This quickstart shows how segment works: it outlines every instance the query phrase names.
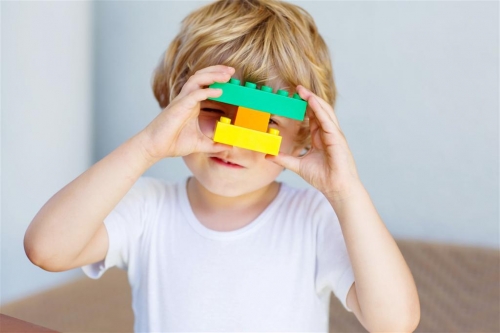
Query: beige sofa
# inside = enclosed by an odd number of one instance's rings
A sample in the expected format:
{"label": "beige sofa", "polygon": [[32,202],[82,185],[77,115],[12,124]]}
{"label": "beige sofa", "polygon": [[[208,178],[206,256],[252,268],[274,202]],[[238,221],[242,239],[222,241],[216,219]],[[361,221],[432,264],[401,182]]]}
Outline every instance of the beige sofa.
{"label": "beige sofa", "polygon": [[[421,306],[421,320],[416,332],[500,332],[500,276],[500,256],[498,250],[455,245],[437,244],[406,240],[397,240],[398,245],[406,260],[414,276],[419,293]],[[0,313],[18,318],[62,332],[132,332],[133,317],[130,292],[125,272],[118,269],[111,269],[99,280],[84,278],[49,291],[0,307]],[[330,332],[366,332],[352,313],[346,312],[336,298],[332,296],[330,327]]]}

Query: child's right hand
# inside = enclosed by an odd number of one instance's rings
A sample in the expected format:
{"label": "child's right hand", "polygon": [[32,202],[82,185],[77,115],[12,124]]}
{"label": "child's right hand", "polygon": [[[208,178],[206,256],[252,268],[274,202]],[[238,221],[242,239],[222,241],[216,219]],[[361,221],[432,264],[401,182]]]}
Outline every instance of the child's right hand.
{"label": "child's right hand", "polygon": [[219,143],[215,143],[212,139],[203,134],[199,127],[198,118],[200,111],[200,102],[210,97],[219,97],[222,93],[221,89],[203,88],[215,82],[227,82],[235,72],[234,68],[221,65],[216,65],[205,68],[198,71],[188,79],[182,88],[179,94],[142,132],[145,137],[144,143],[146,152],[152,160],[158,161],[163,158],[168,157],[184,156],[197,152],[214,153],[226,150],[231,148],[231,146]]}
{"label": "child's right hand", "polygon": [[60,272],[104,260],[109,249],[109,241],[104,220],[130,190],[139,177],[155,162],[164,157],[186,155],[195,152],[219,152],[233,147],[214,142],[202,133],[198,124],[198,115],[200,111],[200,102],[210,97],[221,96],[221,90],[203,88],[215,82],[227,82],[235,71],[225,66],[213,66],[198,71],[188,80],[177,97],[143,130],[125,142],[59,191],[40,209],[27,230],[24,239],[24,248],[29,259],[36,265],[48,271]]}

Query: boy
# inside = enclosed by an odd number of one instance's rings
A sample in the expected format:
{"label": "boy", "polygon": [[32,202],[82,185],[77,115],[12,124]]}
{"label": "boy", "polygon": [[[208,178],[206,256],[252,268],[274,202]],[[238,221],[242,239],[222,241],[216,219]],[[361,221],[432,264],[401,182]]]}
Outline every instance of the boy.
{"label": "boy", "polygon": [[[181,32],[172,42],[154,76],[153,89],[162,111],[145,129],[128,140],[54,195],[34,218],[25,235],[25,251],[33,263],[49,271],[62,271],[81,266],[88,277],[99,278],[108,267],[117,266],[127,270],[132,290],[136,332],[182,331],[292,331],[324,332],[328,330],[329,300],[332,290],[348,311],[352,311],[368,331],[413,331],[419,322],[419,302],[413,278],[397,246],[378,215],[358,176],[353,158],[332,107],[335,101],[335,87],[327,48],[309,14],[295,5],[274,1],[228,1],[207,4],[184,19]],[[270,126],[279,129],[282,140],[279,156],[273,156],[212,142],[215,123],[222,115],[233,119],[237,107],[206,99],[220,96],[221,90],[206,88],[213,82],[228,82],[230,77],[287,90],[295,89],[308,104],[306,122],[272,116]],[[158,160],[181,155],[194,176],[174,184],[141,175]],[[274,181],[284,167],[296,172],[316,189],[299,190]]]}

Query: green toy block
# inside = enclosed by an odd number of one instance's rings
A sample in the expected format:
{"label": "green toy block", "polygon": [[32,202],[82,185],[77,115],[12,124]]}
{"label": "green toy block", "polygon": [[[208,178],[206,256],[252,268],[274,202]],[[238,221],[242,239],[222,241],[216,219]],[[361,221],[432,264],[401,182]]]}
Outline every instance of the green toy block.
{"label": "green toy block", "polygon": [[292,97],[288,97],[289,93],[285,90],[279,90],[275,93],[272,92],[272,88],[268,86],[262,86],[259,90],[254,82],[246,82],[245,86],[241,86],[239,80],[232,78],[226,83],[214,83],[209,86],[211,88],[220,88],[223,92],[221,96],[216,98],[210,97],[208,99],[225,103],[244,107],[270,113],[276,115],[303,121],[306,112],[307,102],[296,93]]}

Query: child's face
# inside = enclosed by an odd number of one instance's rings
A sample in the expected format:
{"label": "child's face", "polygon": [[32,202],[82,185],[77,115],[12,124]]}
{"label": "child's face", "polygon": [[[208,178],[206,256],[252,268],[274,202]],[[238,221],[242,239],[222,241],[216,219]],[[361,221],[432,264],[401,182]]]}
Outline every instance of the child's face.
{"label": "child's face", "polygon": [[[208,191],[218,195],[230,197],[238,196],[258,190],[272,183],[282,171],[282,167],[264,158],[265,154],[233,146],[230,150],[215,154],[201,153],[194,153],[183,157],[184,161],[195,177]],[[210,100],[201,101],[199,120],[200,129],[207,136],[213,139],[216,123],[222,115],[234,120],[238,106]],[[301,150],[294,142],[300,127],[300,122],[289,118],[275,116],[271,116],[270,126],[279,130],[282,141],[279,151],[298,156]],[[227,164],[223,160],[231,162],[238,165]]]}

